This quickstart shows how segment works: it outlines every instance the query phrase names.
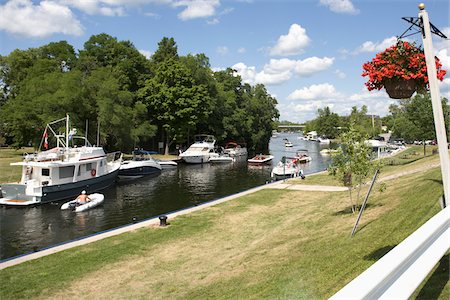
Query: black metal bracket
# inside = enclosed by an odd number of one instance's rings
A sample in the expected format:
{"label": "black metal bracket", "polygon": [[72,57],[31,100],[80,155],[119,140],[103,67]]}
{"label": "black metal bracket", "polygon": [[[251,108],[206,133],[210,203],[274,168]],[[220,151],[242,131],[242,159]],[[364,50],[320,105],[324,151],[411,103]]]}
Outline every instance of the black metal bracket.
{"label": "black metal bracket", "polygon": [[[421,17],[420,18],[416,17],[402,17],[402,19],[411,24],[408,29],[407,29],[397,38],[399,39],[407,37],[418,33],[422,33],[422,36],[424,36],[424,30],[423,21]],[[432,33],[442,38],[447,39],[447,36],[446,36],[435,26],[430,22],[430,26],[431,32]],[[417,30],[414,32],[409,34],[405,34],[409,31],[413,29],[414,28]]]}

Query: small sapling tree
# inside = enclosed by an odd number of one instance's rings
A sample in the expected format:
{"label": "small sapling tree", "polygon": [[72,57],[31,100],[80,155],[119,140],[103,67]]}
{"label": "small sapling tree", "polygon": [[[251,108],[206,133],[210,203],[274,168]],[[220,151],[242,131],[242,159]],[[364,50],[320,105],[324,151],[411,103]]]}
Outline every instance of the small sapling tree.
{"label": "small sapling tree", "polygon": [[[352,213],[355,213],[360,196],[362,184],[367,178],[375,163],[371,159],[371,149],[368,144],[365,143],[366,137],[356,130],[352,124],[351,124],[348,132],[345,132],[340,135],[341,142],[341,146],[333,157],[333,160],[329,168],[329,174],[333,176],[349,188],[349,196]],[[357,188],[357,196],[354,202],[352,191]]]}

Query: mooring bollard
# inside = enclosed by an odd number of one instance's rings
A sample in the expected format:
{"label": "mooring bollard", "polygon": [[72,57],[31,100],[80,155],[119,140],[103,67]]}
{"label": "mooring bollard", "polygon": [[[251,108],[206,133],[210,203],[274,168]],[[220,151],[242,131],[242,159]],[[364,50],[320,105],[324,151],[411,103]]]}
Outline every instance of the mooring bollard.
{"label": "mooring bollard", "polygon": [[167,216],[163,215],[164,216],[159,216],[160,224],[160,226],[166,226],[167,224]]}

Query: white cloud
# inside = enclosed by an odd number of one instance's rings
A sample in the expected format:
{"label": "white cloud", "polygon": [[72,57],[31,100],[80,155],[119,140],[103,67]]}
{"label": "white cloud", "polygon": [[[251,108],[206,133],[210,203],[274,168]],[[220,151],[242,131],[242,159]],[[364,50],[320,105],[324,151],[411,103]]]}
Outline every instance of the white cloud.
{"label": "white cloud", "polygon": [[146,50],[137,50],[148,59],[150,59],[153,54],[153,52]]}
{"label": "white cloud", "polygon": [[229,53],[229,49],[225,46],[219,46],[218,48],[217,46],[216,52],[221,55],[227,55]]}
{"label": "white cloud", "polygon": [[359,13],[359,10],[354,7],[353,3],[349,0],[320,0],[320,4],[326,6],[332,11],[338,13],[342,13],[355,14]]}
{"label": "white cloud", "polygon": [[324,83],[322,84],[312,85],[308,87],[305,87],[301,89],[297,89],[288,96],[287,99],[292,100],[322,100],[334,98],[340,98],[341,94],[337,92],[334,86],[328,83]]}
{"label": "white cloud", "polygon": [[[108,16],[125,16],[125,9],[122,4],[125,4],[120,1],[96,0],[59,0],[60,3],[70,6],[90,15],[96,15],[98,14]],[[130,5],[133,3],[128,3],[126,4]]]}
{"label": "white cloud", "polygon": [[233,68],[237,70],[239,75],[241,76],[244,82],[252,84],[260,83],[268,85],[276,85],[281,84],[291,79],[294,73],[301,77],[314,75],[312,74],[328,69],[333,63],[334,58],[328,58],[326,57],[322,58],[313,57],[303,60],[291,60],[286,58],[280,59],[270,59],[269,63],[265,65],[261,71],[257,71],[255,66],[247,66],[242,62],[234,65]]}
{"label": "white cloud", "polygon": [[238,49],[238,53],[241,54],[246,53],[246,48],[242,47]]}
{"label": "white cloud", "polygon": [[210,17],[216,14],[216,8],[221,5],[219,0],[183,0],[179,1],[175,1],[172,5],[175,7],[186,7],[182,12],[177,15],[182,20],[188,20],[197,18],[201,18]]}
{"label": "white cloud", "polygon": [[287,71],[272,73],[264,71],[258,72],[256,71],[256,67],[252,66],[248,66],[243,63],[237,63],[231,67],[236,70],[238,75],[241,76],[244,83],[255,84],[261,83],[267,85],[275,85],[280,84],[287,81],[291,78],[292,74],[289,70]]}
{"label": "white cloud", "polygon": [[286,100],[291,100],[287,104],[283,104],[284,100],[277,106],[280,112],[281,118],[300,122],[304,122],[315,118],[319,108],[323,108],[327,106],[334,112],[342,116],[350,113],[353,106],[360,108],[365,104],[368,108],[368,113],[383,116],[389,114],[388,109],[390,104],[396,103],[396,100],[389,98],[384,90],[378,91],[368,91],[364,86],[360,93],[356,93],[351,95],[347,95],[336,90],[334,86],[328,83],[322,83],[303,88],[296,90],[289,95]]}
{"label": "white cloud", "polygon": [[36,5],[30,0],[11,0],[4,5],[0,6],[0,29],[13,34],[17,34],[30,37],[47,37],[55,33],[60,33],[79,36],[83,33],[83,27],[79,21],[68,7],[52,1],[43,1]]}
{"label": "white cloud", "polygon": [[437,56],[442,64],[443,68],[448,71],[447,72],[446,77],[450,76],[450,54],[448,49],[446,48],[437,52]]}
{"label": "white cloud", "polygon": [[339,79],[344,79],[346,78],[346,74],[339,69],[336,69],[335,72],[334,72]]}
{"label": "white cloud", "polygon": [[397,42],[397,37],[393,36],[383,40],[382,42],[377,42],[367,41],[365,42],[354,51],[354,55],[355,54],[366,52],[380,52],[391,46],[395,45]]}
{"label": "white cloud", "polygon": [[310,38],[306,34],[306,30],[297,24],[292,24],[287,35],[281,35],[278,40],[276,45],[270,49],[270,55],[274,56],[276,55],[281,56],[285,56],[296,55],[302,53],[304,48],[310,43]]}
{"label": "white cloud", "polygon": [[299,60],[296,62],[295,71],[299,76],[309,76],[313,74],[327,69],[330,68],[333,63],[334,59],[335,58],[330,58],[326,57],[322,58],[315,57],[311,57],[304,60]]}
{"label": "white cloud", "polygon": [[219,19],[217,18],[215,18],[211,20],[207,20],[206,23],[209,25],[216,25],[220,23]]}

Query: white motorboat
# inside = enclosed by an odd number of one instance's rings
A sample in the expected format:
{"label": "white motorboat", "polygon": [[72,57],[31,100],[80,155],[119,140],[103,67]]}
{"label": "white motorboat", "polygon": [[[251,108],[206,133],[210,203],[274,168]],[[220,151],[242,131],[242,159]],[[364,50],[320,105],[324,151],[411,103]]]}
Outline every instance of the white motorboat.
{"label": "white motorboat", "polygon": [[70,209],[75,211],[76,212],[81,212],[95,207],[103,203],[104,199],[104,195],[99,193],[96,193],[88,195],[90,201],[85,203],[80,204],[77,199],[65,203],[61,206],[61,210],[65,210]]}
{"label": "white motorboat", "polygon": [[318,135],[316,131],[311,131],[309,132],[305,135],[303,139],[305,140],[312,141],[319,141]]}
{"label": "white motorboat", "polygon": [[293,147],[292,141],[291,143],[288,139],[286,142],[285,140],[285,147]]}
{"label": "white motorboat", "polygon": [[205,163],[209,162],[210,158],[219,154],[215,152],[215,145],[216,141],[214,136],[210,135],[195,135],[195,142],[185,151],[178,156],[183,159],[187,163],[198,164]]}
{"label": "white motorboat", "polygon": [[303,178],[304,178],[303,171],[300,167],[298,160],[294,157],[283,157],[281,161],[272,169],[271,176],[273,179],[292,178],[299,176]]}
{"label": "white motorboat", "polygon": [[225,153],[232,157],[245,156],[247,156],[247,149],[245,145],[236,143],[237,142],[229,142],[225,145],[224,152]]}
{"label": "white motorboat", "polygon": [[329,139],[325,137],[318,137],[318,140],[320,144],[324,144],[327,145],[331,143],[330,139]]}
{"label": "white motorboat", "polygon": [[273,155],[267,155],[259,154],[250,159],[247,160],[248,164],[253,165],[259,165],[270,164],[274,157]]}
{"label": "white motorboat", "polygon": [[210,157],[210,163],[230,163],[235,161],[235,159],[227,154],[222,154],[222,155]]}
{"label": "white motorboat", "polygon": [[298,162],[299,163],[306,163],[311,161],[312,160],[311,155],[310,157],[307,150],[300,149],[302,150],[297,150],[295,158]]}
{"label": "white motorboat", "polygon": [[148,151],[140,149],[133,151],[133,157],[131,160],[127,160],[123,161],[120,167],[118,175],[120,179],[134,179],[149,175],[158,174],[161,172],[162,168],[159,162],[155,161],[150,155],[157,153],[153,151]]}
{"label": "white motorboat", "polygon": [[[42,140],[44,148],[48,148],[48,132],[52,133],[56,141],[56,147],[49,150],[37,152],[32,154],[26,154],[22,162],[12,163],[10,164],[23,167],[20,183],[4,184],[0,187],[4,198],[0,198],[0,204],[22,206],[52,202],[75,197],[83,190],[94,192],[108,187],[114,183],[117,177],[122,158],[120,152],[106,154],[102,147],[92,146],[85,137],[76,136],[76,129],[69,130],[69,115],[64,118],[47,124]],[[64,121],[66,122],[66,134],[56,134],[53,126]]]}
{"label": "white motorboat", "polygon": [[158,164],[159,163],[163,170],[166,169],[172,169],[177,167],[178,166],[177,162],[170,160],[157,160]]}

